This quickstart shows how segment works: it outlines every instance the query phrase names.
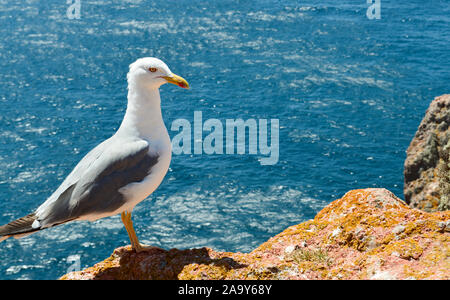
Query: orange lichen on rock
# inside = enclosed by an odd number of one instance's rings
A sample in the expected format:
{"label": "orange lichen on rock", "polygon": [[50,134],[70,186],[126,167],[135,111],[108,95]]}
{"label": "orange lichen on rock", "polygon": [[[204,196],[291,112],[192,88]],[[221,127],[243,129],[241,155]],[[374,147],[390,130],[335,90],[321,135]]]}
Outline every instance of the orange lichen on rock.
{"label": "orange lichen on rock", "polygon": [[117,248],[110,258],[82,271],[66,274],[61,279],[252,279],[265,279],[450,279],[450,212],[441,212],[429,213],[410,208],[401,200],[385,189],[362,189],[348,192],[344,197],[331,203],[316,215],[314,219],[288,228],[249,253],[217,252],[208,248],[185,250],[173,249],[169,250],[155,249],[148,252],[136,253],[128,247]]}

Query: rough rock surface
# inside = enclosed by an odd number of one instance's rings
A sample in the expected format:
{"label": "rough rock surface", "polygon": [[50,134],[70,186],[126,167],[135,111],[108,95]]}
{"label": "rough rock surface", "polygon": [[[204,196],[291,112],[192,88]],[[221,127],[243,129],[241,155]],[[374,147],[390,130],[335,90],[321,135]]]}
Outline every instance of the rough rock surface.
{"label": "rough rock surface", "polygon": [[405,177],[404,192],[405,200],[410,206],[428,211],[445,210],[450,209],[449,197],[445,197],[441,191],[443,190],[442,185],[450,185],[444,172],[439,172],[440,167],[446,158],[448,163],[448,156],[450,152],[450,95],[444,95],[434,99],[430,105],[407,151],[407,157],[404,168],[404,179]]}
{"label": "rough rock surface", "polygon": [[404,202],[385,189],[364,189],[350,191],[342,198],[333,202],[320,211],[314,219],[288,228],[249,253],[217,252],[208,248],[185,250],[172,249],[168,250],[157,249],[147,252],[137,254],[128,247],[117,248],[111,257],[85,270],[64,275],[61,279],[450,279],[450,211],[429,213],[408,207]]}

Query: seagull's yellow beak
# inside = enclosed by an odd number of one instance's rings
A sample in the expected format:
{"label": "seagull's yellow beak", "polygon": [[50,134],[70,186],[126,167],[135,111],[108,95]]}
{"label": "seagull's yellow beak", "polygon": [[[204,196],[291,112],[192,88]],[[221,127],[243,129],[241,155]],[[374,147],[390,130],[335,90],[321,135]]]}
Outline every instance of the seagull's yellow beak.
{"label": "seagull's yellow beak", "polygon": [[168,82],[179,86],[186,89],[189,89],[189,85],[187,81],[183,78],[182,77],[175,74],[170,75],[172,76],[165,76],[161,77],[163,78]]}

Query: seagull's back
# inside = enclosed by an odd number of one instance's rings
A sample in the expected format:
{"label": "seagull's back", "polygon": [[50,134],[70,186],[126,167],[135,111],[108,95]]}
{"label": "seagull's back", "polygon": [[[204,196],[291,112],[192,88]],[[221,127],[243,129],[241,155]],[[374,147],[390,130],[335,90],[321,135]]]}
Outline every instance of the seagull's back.
{"label": "seagull's back", "polygon": [[[130,209],[153,192],[161,182],[154,176],[157,172],[162,178],[167,171],[168,165],[162,154],[158,154],[154,149],[150,149],[150,142],[154,143],[159,141],[150,141],[137,137],[122,137],[115,135],[90,151],[78,164],[57,190],[53,193],[51,197],[38,208],[35,213],[41,227],[47,227],[73,220],[95,220],[116,214],[124,210]],[[140,197],[136,197],[138,186],[148,187],[146,193]]]}

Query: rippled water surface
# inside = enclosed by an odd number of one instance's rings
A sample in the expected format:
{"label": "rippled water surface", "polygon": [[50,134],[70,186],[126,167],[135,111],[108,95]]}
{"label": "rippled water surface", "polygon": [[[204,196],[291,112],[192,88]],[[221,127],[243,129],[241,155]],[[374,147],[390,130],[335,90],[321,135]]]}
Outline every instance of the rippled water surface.
{"label": "rippled water surface", "polygon": [[[402,198],[402,169],[406,149],[432,97],[449,92],[450,74],[450,1],[442,1],[382,1],[380,21],[366,18],[366,0],[324,1],[271,1],[267,0],[239,1],[197,1],[193,0],[163,1],[81,1],[81,19],[69,19],[66,15],[67,5],[65,0],[40,1],[36,0],[19,1],[0,0],[0,223],[5,223],[31,212],[53,192],[75,165],[92,147],[113,134],[122,119],[126,103],[126,75],[129,64],[139,57],[156,56],[166,61],[173,71],[187,79],[192,87],[189,91],[165,85],[161,93],[164,118],[168,129],[177,118],[193,119],[194,111],[202,111],[204,119],[280,119],[280,159],[275,166],[261,166],[258,155],[181,155],[173,157],[171,168],[160,188],[134,211],[135,227],[143,242],[165,248],[186,248],[206,246],[229,251],[249,251],[287,227],[312,218],[321,208],[351,189],[370,187],[386,187]],[[66,273],[71,264],[67,259],[70,255],[80,255],[82,268],[107,258],[114,248],[130,243],[118,216],[91,223],[79,222],[56,227],[19,240],[10,239],[0,244],[0,279],[54,279]]]}

